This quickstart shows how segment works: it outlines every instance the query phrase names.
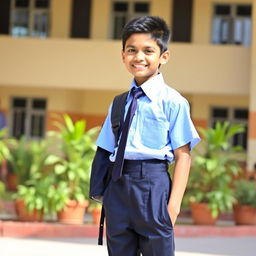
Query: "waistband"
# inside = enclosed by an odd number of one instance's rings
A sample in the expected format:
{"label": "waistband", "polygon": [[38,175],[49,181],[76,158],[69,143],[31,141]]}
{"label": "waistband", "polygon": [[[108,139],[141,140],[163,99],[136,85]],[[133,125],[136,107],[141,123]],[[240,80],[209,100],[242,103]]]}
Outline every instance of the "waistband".
{"label": "waistband", "polygon": [[123,173],[133,172],[137,172],[142,170],[143,169],[147,169],[151,172],[152,171],[164,171],[168,170],[168,161],[166,160],[152,159],[149,159],[145,160],[124,160],[123,171]]}

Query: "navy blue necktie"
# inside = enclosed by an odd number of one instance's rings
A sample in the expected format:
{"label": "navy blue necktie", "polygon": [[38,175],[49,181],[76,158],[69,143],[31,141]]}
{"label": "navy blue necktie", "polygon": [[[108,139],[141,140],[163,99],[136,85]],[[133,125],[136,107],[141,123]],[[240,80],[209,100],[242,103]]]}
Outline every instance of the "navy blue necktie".
{"label": "navy blue necktie", "polygon": [[127,139],[128,134],[131,123],[137,107],[137,99],[144,94],[144,93],[141,88],[137,88],[139,89],[132,91],[133,98],[128,110],[122,130],[121,137],[118,148],[115,161],[112,172],[112,177],[113,181],[117,181],[122,175],[123,164],[124,160],[124,156]]}

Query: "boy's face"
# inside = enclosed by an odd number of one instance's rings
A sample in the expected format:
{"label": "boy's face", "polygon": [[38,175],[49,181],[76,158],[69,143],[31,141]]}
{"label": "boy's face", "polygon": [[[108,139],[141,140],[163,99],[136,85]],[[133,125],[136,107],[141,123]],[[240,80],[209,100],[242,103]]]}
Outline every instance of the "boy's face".
{"label": "boy's face", "polygon": [[126,42],[124,50],[122,52],[122,58],[125,65],[127,69],[134,77],[136,81],[137,85],[140,85],[152,77],[158,74],[159,69],[159,65],[167,63],[169,56],[169,51],[163,52],[165,53],[160,54],[160,48],[157,44],[155,40],[151,38],[150,34],[146,33],[135,33],[130,36]]}

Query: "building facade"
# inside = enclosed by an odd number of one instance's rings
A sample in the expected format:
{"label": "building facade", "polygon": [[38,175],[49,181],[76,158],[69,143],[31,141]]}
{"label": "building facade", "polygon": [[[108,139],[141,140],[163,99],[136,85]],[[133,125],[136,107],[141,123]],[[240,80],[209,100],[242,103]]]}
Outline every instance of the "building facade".
{"label": "building facade", "polygon": [[161,67],[167,83],[181,92],[190,101],[192,117],[197,126],[210,127],[217,121],[227,120],[233,123],[243,123],[247,129],[245,133],[235,137],[233,143],[245,146],[247,154],[247,171],[253,171],[256,163],[256,10],[256,0],[86,0],[0,0],[0,126],[8,126],[10,135],[18,137],[24,134],[32,139],[44,137],[46,131],[53,128],[53,121],[57,114],[69,113],[74,119],[85,118],[89,127],[101,125],[106,115],[108,107],[115,95],[128,89],[132,78],[126,71],[121,60],[121,51],[120,32],[123,26],[129,19],[143,15],[156,15],[165,19],[172,29],[172,40],[170,44],[171,57],[167,65]]}

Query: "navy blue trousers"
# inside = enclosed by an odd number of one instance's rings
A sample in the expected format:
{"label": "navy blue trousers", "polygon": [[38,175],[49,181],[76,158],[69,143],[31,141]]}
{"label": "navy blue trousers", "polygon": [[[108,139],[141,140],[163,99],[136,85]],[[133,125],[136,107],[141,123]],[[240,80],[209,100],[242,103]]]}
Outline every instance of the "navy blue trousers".
{"label": "navy blue trousers", "polygon": [[109,256],[134,256],[139,255],[138,251],[144,256],[174,256],[174,237],[172,224],[167,210],[167,206],[171,190],[171,180],[167,171],[168,167],[167,162],[158,160],[125,160],[122,177],[116,182],[111,180],[105,191],[103,200],[106,219],[107,244]]}

